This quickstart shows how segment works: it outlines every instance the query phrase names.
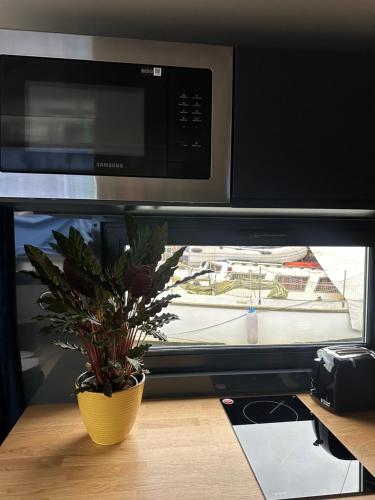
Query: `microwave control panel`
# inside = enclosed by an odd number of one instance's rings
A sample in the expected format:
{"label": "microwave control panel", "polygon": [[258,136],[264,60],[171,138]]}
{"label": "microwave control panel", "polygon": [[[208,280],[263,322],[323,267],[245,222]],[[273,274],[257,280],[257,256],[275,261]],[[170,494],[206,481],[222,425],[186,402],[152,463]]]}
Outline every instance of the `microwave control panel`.
{"label": "microwave control panel", "polygon": [[210,70],[205,69],[169,68],[168,95],[169,104],[168,125],[168,177],[195,178],[210,178],[211,151],[211,116],[212,74]]}

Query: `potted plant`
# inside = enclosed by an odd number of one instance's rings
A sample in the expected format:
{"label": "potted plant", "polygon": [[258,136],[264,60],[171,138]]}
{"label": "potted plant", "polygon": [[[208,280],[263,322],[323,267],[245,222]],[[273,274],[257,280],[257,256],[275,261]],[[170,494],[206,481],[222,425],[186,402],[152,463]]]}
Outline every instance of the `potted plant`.
{"label": "potted plant", "polygon": [[78,230],[71,228],[68,236],[53,230],[54,241],[50,246],[64,257],[62,270],[54,264],[42,250],[30,245],[25,245],[25,253],[36,271],[26,271],[48,287],[48,293],[41,296],[38,301],[46,313],[35,318],[48,324],[41,330],[73,336],[76,341],[53,340],[54,344],[62,348],[79,351],[87,358],[86,371],[77,378],[75,385],[80,411],[87,430],[94,442],[105,445],[121,442],[132,429],[142,397],[146,372],[143,359],[150,346],[148,339],[167,340],[160,328],[179,317],[174,314],[163,311],[173,299],[180,296],[170,291],[175,287],[208,272],[202,271],[178,281],[170,282],[186,247],[182,247],[162,262],[162,258],[167,240],[167,225],[157,226],[137,225],[134,219],[127,217],[126,222],[129,247],[108,270],[104,268],[93,254]]}

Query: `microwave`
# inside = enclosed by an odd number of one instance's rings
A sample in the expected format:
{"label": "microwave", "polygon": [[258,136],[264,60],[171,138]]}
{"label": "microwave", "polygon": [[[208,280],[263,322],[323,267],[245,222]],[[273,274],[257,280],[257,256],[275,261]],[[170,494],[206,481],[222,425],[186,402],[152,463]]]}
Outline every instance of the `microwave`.
{"label": "microwave", "polygon": [[23,199],[73,201],[94,201],[106,203],[228,203],[230,183],[232,93],[232,49],[228,47],[82,36],[0,30],[0,201]]}

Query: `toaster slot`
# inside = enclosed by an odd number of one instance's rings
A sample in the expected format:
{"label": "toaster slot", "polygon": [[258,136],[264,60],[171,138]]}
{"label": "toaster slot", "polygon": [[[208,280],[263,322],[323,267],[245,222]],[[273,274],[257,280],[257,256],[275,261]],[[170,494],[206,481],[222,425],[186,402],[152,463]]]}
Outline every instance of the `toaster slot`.
{"label": "toaster slot", "polygon": [[357,356],[368,356],[370,352],[366,349],[362,348],[352,348],[348,349],[335,351],[337,355],[344,358],[348,357]]}

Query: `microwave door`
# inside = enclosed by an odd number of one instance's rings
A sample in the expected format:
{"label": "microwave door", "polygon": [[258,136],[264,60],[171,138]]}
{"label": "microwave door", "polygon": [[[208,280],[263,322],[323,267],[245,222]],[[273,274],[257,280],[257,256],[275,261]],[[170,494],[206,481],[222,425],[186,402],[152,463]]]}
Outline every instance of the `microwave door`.
{"label": "microwave door", "polygon": [[2,171],[22,172],[153,177],[165,177],[167,172],[167,74],[156,76],[149,73],[143,74],[140,65],[12,56],[2,56],[1,67],[2,90],[1,101],[1,138],[2,144],[1,167]]}

